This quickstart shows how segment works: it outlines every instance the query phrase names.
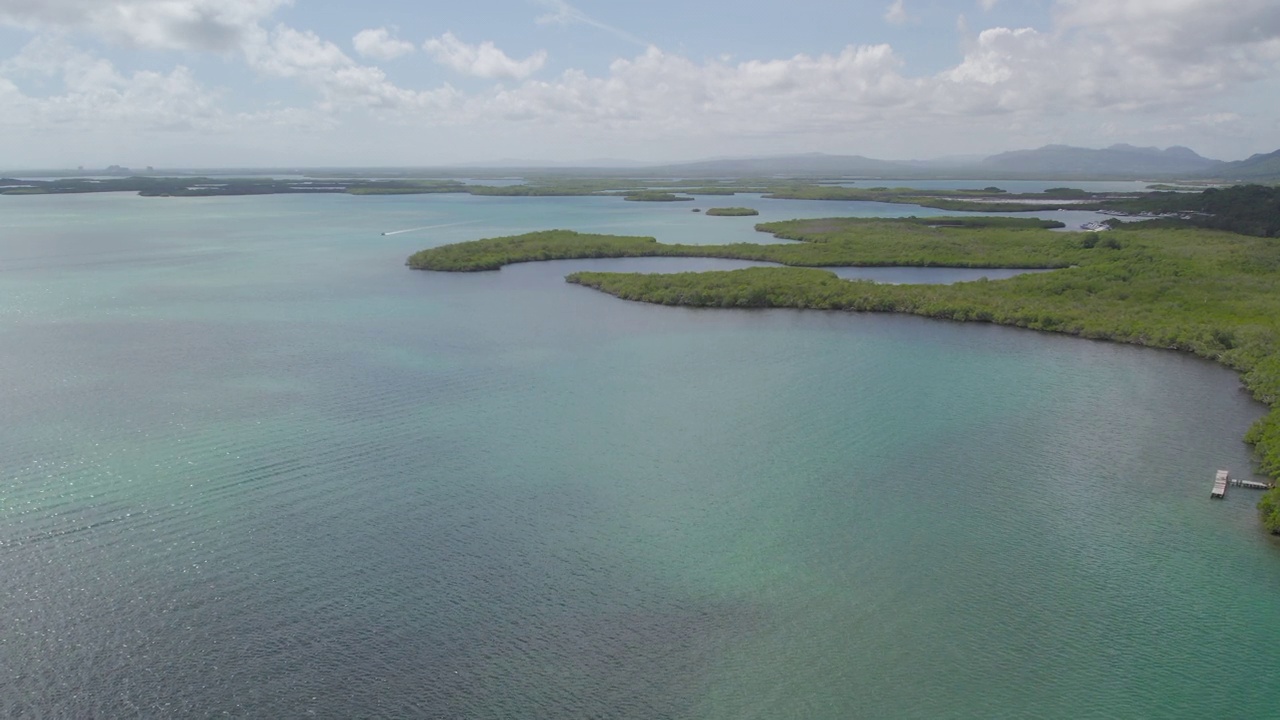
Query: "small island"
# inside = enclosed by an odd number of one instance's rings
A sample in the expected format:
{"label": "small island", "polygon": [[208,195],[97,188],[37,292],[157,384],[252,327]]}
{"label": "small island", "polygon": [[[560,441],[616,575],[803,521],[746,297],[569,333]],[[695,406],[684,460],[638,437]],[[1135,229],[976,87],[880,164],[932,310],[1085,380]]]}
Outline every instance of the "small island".
{"label": "small island", "polygon": [[[859,266],[936,266],[982,268],[1064,268],[1084,261],[1093,250],[1084,247],[1079,234],[1045,232],[1063,226],[1061,222],[1019,218],[840,218],[760,224],[755,229],[800,242],[783,244],[738,243],[721,245],[690,245],[658,243],[655,238],[581,233],[559,229],[457,243],[422,250],[409,257],[406,264],[413,269],[462,272],[498,270],[506,264],[561,259],[675,256],[751,260],[806,267]],[[827,235],[844,230],[851,231],[833,239]]]}
{"label": "small island", "polygon": [[[1266,236],[1280,235],[1280,221],[1272,210],[1280,197],[1280,189],[1258,185],[1211,188],[1203,192],[1093,193],[1067,187],[1051,188],[1042,193],[1009,193],[993,185],[982,189],[936,190],[879,187],[861,188],[827,185],[804,179],[723,179],[692,187],[687,181],[625,178],[595,178],[533,177],[522,183],[498,185],[475,184],[454,178],[353,177],[320,173],[310,178],[237,177],[232,178],[141,176],[94,178],[21,179],[0,177],[0,196],[124,192],[162,198],[290,194],[347,194],[359,196],[453,194],[501,197],[617,197],[636,202],[685,202],[699,195],[730,196],[740,193],[762,194],[765,198],[876,202],[919,206],[951,211],[991,213],[1016,213],[1064,209],[1091,210],[1115,215],[1160,218],[1175,224],[1200,226]],[[708,211],[708,215],[732,215],[749,213]],[[725,208],[736,212],[748,208]]]}
{"label": "small island", "polygon": [[758,211],[752,208],[740,207],[714,207],[706,210],[705,215],[710,216],[755,216],[760,215]]}
{"label": "small island", "polygon": [[629,201],[650,202],[668,202],[691,201],[695,199],[690,196],[685,196],[663,191],[640,191],[625,194],[624,199]]}

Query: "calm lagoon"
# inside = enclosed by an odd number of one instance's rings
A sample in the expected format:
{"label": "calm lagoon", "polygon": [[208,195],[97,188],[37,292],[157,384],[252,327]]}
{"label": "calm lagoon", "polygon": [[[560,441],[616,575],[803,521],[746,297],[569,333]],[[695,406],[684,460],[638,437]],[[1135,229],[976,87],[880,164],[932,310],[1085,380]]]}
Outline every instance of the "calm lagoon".
{"label": "calm lagoon", "polygon": [[[409,272],[403,258],[428,245],[549,228],[644,234],[682,243],[768,240],[732,219],[613,198],[543,198],[283,196],[189,199],[88,196],[0,198],[0,623],[0,715],[11,717],[229,716],[614,717],[632,718],[1266,717],[1280,676],[1280,547],[1258,530],[1253,493],[1236,489],[1221,503],[1206,497],[1218,466],[1247,477],[1252,458],[1240,438],[1260,412],[1229,371],[1187,356],[989,326],[828,312],[691,310],[628,303],[561,281],[586,266],[671,272],[671,258],[526,264],[480,275]],[[884,212],[872,204],[769,201],[753,221]],[[730,261],[686,260],[679,270],[741,267]]]}

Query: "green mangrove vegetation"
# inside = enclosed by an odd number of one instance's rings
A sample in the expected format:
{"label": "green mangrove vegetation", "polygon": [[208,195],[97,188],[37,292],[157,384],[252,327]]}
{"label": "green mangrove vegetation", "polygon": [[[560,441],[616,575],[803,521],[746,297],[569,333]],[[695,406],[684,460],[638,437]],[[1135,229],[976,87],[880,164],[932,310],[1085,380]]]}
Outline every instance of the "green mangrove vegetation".
{"label": "green mangrove vegetation", "polygon": [[677,195],[673,193],[662,191],[645,190],[645,191],[628,192],[624,194],[624,199],[629,201],[652,202],[667,202],[690,201],[695,198],[685,195]]}
{"label": "green mangrove vegetation", "polygon": [[763,192],[764,188],[747,186],[727,187],[700,186],[702,187],[679,188],[681,192],[692,195],[730,196],[742,192]]}
{"label": "green mangrove vegetation", "polygon": [[[487,185],[452,179],[403,177],[388,178],[338,177],[321,173],[322,177],[295,179],[280,179],[269,177],[244,177],[234,178],[135,176],[93,178],[17,179],[0,177],[0,195],[65,194],[108,192],[134,192],[151,197],[184,197],[313,193],[347,193],[355,195],[388,195],[453,193],[483,196],[528,197],[612,195],[639,196],[633,199],[654,199],[651,195],[678,192],[705,195],[731,195],[741,192],[765,192],[768,187],[755,180],[700,181],[702,185],[692,186],[686,181],[654,179],[576,178],[567,177],[531,178],[516,184]],[[680,200],[691,198],[673,197]]]}
{"label": "green mangrove vegetation", "polygon": [[1161,218],[1166,225],[1186,224],[1265,236],[1280,234],[1279,189],[1260,186],[1211,188],[1203,192],[1093,193],[1067,187],[1051,188],[1043,193],[1013,194],[994,186],[977,189],[937,190],[879,187],[852,187],[821,179],[746,178],[696,181],[653,178],[531,177],[514,184],[486,185],[449,178],[377,177],[323,177],[288,179],[265,177],[219,178],[146,176],[20,180],[0,177],[0,195],[132,192],[151,197],[189,197],[310,193],[345,193],[355,195],[397,195],[449,193],[505,197],[617,196],[634,202],[686,202],[699,195],[730,196],[740,193],[758,193],[770,198],[877,202],[912,205],[959,212],[1002,213],[1053,210],[1064,208],[1108,211],[1120,215],[1141,215]]}
{"label": "green mangrove vegetation", "polygon": [[195,197],[285,194],[330,194],[347,193],[361,195],[454,193],[467,192],[470,186],[455,180],[373,180],[343,181],[320,179],[227,178],[131,176],[114,178],[65,178],[53,180],[21,180],[0,177],[0,195],[73,194],[108,192],[135,192],[144,197]]}
{"label": "green mangrove vegetation", "polygon": [[[671,255],[740,258],[790,265],[718,272],[655,274],[578,272],[566,279],[628,300],[699,307],[794,308],[907,313],[942,319],[984,322],[1189,352],[1235,369],[1255,398],[1270,406],[1270,412],[1253,425],[1244,439],[1255,447],[1261,471],[1280,480],[1280,243],[1265,237],[1202,228],[1127,223],[1103,234],[1047,232],[1051,223],[1013,218],[835,218],[762,224],[756,228],[799,242],[779,245],[740,244],[712,246],[662,245],[650,238],[586,235],[560,230],[427,249],[410,257],[409,266],[425,269],[460,270],[496,269],[506,263],[555,258]],[[935,285],[891,285],[842,280],[820,266],[883,265],[1056,268],[1055,272],[1022,275],[1007,280]],[[1280,489],[1267,492],[1259,506],[1266,529],[1280,534]]]}
{"label": "green mangrove vegetation", "polygon": [[[391,195],[452,193],[505,197],[537,197],[619,195],[633,201],[667,202],[686,201],[695,195],[730,196],[740,193],[759,193],[781,198],[878,201],[966,211],[1008,212],[1058,208],[1053,194],[1011,195],[996,187],[968,190],[924,191],[907,188],[876,188],[860,189],[824,184],[822,180],[806,181],[750,178],[690,181],[658,178],[618,178],[530,177],[517,184],[486,185],[453,179],[398,177],[389,178],[343,177],[326,174],[322,177],[295,179],[263,177],[224,178],[139,176],[22,180],[0,177],[0,195],[59,194],[105,192],[133,192],[152,197],[186,197],[310,193],[345,193],[357,195]],[[1098,206],[1111,196],[1070,195],[1069,199]]]}
{"label": "green mangrove vegetation", "polygon": [[1061,227],[1061,223],[1021,218],[966,218],[829,219],[762,224],[756,228],[803,242],[782,244],[739,243],[723,245],[659,244],[654,238],[587,234],[566,230],[553,230],[451,244],[419,251],[408,258],[407,264],[416,270],[475,271],[496,270],[507,264],[554,259],[659,256],[710,257],[761,261],[796,266],[921,266],[1039,268],[1067,267],[1098,251],[1082,247],[1077,234],[1042,232],[1045,227]]}
{"label": "green mangrove vegetation", "polygon": [[714,207],[706,210],[705,214],[709,216],[755,216],[759,215],[759,211],[752,208],[742,207]]}
{"label": "green mangrove vegetation", "polygon": [[1133,214],[1164,216],[1164,225],[1181,224],[1222,230],[1263,237],[1280,237],[1280,187],[1254,184],[1219,188],[1210,188],[1199,193],[1177,192],[1156,192],[1110,204],[1113,209]]}
{"label": "green mangrove vegetation", "polygon": [[413,269],[462,272],[499,270],[503,265],[524,262],[563,259],[639,257],[681,253],[663,251],[668,249],[682,247],[659,245],[654,238],[647,237],[588,234],[565,230],[549,230],[519,235],[485,239],[452,244],[420,251],[410,256],[406,264]]}
{"label": "green mangrove vegetation", "polygon": [[774,189],[765,197],[788,199],[862,201],[915,205],[952,211],[993,212],[1019,212],[1057,210],[1064,207],[1093,210],[1107,208],[1112,201],[1133,196],[1102,193],[1095,194],[1069,188],[1059,188],[1042,193],[1012,194],[996,187],[968,190],[923,190],[912,188],[893,188],[881,187],[859,188],[839,186],[806,184],[795,184]]}

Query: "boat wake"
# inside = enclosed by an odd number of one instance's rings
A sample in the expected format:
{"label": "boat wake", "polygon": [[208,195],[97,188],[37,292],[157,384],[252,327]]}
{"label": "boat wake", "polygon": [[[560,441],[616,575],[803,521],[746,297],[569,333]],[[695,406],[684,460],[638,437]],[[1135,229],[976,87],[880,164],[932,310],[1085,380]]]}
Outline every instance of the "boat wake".
{"label": "boat wake", "polygon": [[452,227],[477,223],[478,220],[433,225],[382,232],[382,236],[391,236],[425,230]]}

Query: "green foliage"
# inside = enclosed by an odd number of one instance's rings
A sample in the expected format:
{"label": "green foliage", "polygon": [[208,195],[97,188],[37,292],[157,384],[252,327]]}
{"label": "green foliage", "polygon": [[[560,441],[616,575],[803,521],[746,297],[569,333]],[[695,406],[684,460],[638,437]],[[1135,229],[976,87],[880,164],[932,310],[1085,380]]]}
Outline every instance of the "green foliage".
{"label": "green foliage", "polygon": [[1280,534],[1280,489],[1273,489],[1264,494],[1258,505],[1262,520],[1265,528],[1273,534]]}
{"label": "green foliage", "polygon": [[823,200],[854,200],[916,205],[952,211],[995,212],[1021,212],[1059,209],[1063,205],[1056,200],[1071,200],[1072,209],[1101,209],[1109,196],[1092,194],[1069,188],[1060,188],[1036,194],[1010,194],[999,188],[991,187],[980,190],[924,190],[908,188],[888,188],[884,187],[856,188],[838,186],[795,184],[776,188],[767,197],[773,198]]}
{"label": "green foliage", "polygon": [[816,239],[833,232],[859,232],[879,222],[899,223],[935,227],[963,227],[981,229],[1003,228],[1008,229],[1058,229],[1066,227],[1064,222],[1027,218],[956,216],[930,217],[922,218],[910,216],[899,218],[889,218],[876,220],[853,218],[829,218],[806,220],[796,220],[757,224],[755,229],[791,239],[803,240],[809,237]]}
{"label": "green foliage", "polygon": [[1180,184],[1156,183],[1155,184],[1146,185],[1146,189],[1152,191],[1168,191],[1191,192],[1200,192],[1204,190],[1206,186],[1202,184],[1201,185],[1191,184]]}
{"label": "green foliage", "polygon": [[685,193],[691,195],[731,196],[743,191],[745,189],[714,187],[698,187],[696,188],[681,188],[680,190]]}
{"label": "green foliage", "polygon": [[1257,185],[1239,185],[1225,188],[1211,188],[1199,193],[1173,192],[1154,192],[1133,199],[1111,203],[1111,207],[1132,213],[1165,214],[1178,217],[1162,221],[1162,225],[1180,224],[1223,230],[1262,237],[1280,237],[1280,188]]}
{"label": "green foliage", "polygon": [[[482,196],[525,197],[582,196],[618,193],[662,192],[654,188],[685,189],[689,181],[603,178],[530,178],[527,183],[508,185],[468,184],[452,179],[402,177],[393,179],[349,177],[320,173],[326,177],[284,180],[269,177],[225,178],[136,176],[99,179],[69,178],[30,181],[0,178],[0,194],[56,194],[130,191],[153,197],[283,194],[290,193],[348,193],[354,195],[389,195],[443,193],[464,193]],[[742,180],[694,188],[688,191],[700,194],[729,195],[743,191],[762,192],[767,189],[756,181]]]}
{"label": "green foliage", "polygon": [[0,179],[0,194],[74,194],[104,192],[135,192],[147,197],[189,197],[316,193],[346,193],[366,195],[383,194],[461,193],[466,186],[457,181],[428,179],[382,180],[279,179],[262,177],[237,178],[171,177],[134,176],[127,177],[95,179],[73,178],[25,181]]}
{"label": "green foliage", "polygon": [[1055,210],[1068,205],[1078,210],[1101,209],[1163,217],[1150,223],[1166,227],[1192,225],[1266,237],[1280,236],[1280,188],[1253,185],[1208,189],[1201,193],[1156,192],[1139,195],[1096,194],[1073,188],[1052,188],[1043,193],[1011,194],[995,186],[978,189],[942,190],[879,187],[855,188],[809,180],[749,179],[697,181],[702,184],[694,187],[688,180],[670,179],[548,176],[527,178],[527,183],[495,186],[464,183],[455,179],[400,177],[395,178],[343,177],[334,173],[318,173],[315,178],[285,180],[267,177],[221,178],[139,176],[92,179],[19,180],[0,177],[0,195],[133,192],[152,197],[185,197],[313,193],[346,193],[354,195],[388,195],[462,193],[480,196],[529,197],[619,195],[631,201],[670,202],[693,200],[692,195],[733,195],[740,192],[765,193],[771,198],[866,201],[916,205],[958,212],[1003,213]]}
{"label": "green foliage", "polygon": [[354,195],[392,195],[456,193],[461,191],[464,186],[460,183],[420,184],[411,185],[387,183],[376,185],[372,184],[346,187],[346,193]]}
{"label": "green foliage", "polygon": [[695,199],[690,196],[682,196],[667,192],[659,191],[647,190],[627,193],[623,199],[630,201],[653,202],[665,202],[688,201]]}
{"label": "green foliage", "polygon": [[743,207],[714,207],[706,210],[705,214],[709,216],[755,216],[760,214],[756,209]]}
{"label": "green foliage", "polygon": [[[645,282],[650,275],[589,272],[569,274],[566,281],[599,289],[622,298],[669,305],[685,305],[705,307],[840,307],[835,300],[846,283],[828,271],[808,268],[751,268],[737,271],[702,273],[679,273],[663,275],[664,281],[659,283]],[[832,304],[824,304],[817,299],[830,297]]]}
{"label": "green foliage", "polygon": [[456,271],[496,270],[505,264],[552,259],[595,257],[675,256],[715,257],[773,262],[796,266],[922,266],[1055,268],[1076,264],[1089,257],[1068,234],[1044,232],[1043,228],[1061,223],[1017,218],[967,218],[821,219],[757,225],[758,229],[803,242],[788,244],[675,245],[657,243],[653,238],[587,235],[565,230],[545,231],[516,236],[485,239],[422,250],[409,258],[408,265],[416,269]]}
{"label": "green foliage", "polygon": [[407,264],[414,269],[456,271],[476,271],[497,270],[508,263],[574,258],[634,257],[664,254],[654,238],[645,237],[586,234],[565,230],[551,230],[538,232],[452,244],[420,251],[409,257]]}

